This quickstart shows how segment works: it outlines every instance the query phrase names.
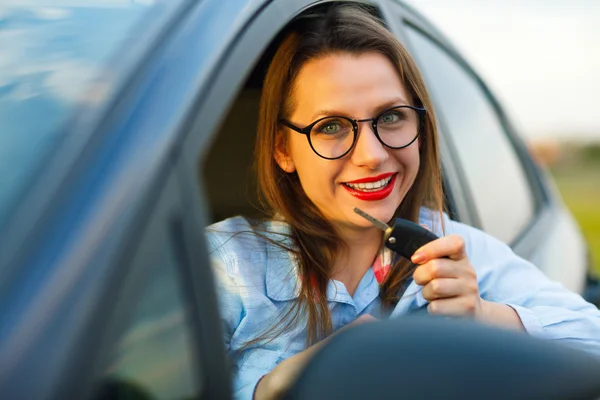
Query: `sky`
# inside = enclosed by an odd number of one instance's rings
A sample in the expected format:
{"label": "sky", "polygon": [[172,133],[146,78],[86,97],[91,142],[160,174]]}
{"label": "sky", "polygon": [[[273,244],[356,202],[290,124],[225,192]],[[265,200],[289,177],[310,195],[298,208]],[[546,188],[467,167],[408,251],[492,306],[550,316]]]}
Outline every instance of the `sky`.
{"label": "sky", "polygon": [[600,141],[600,0],[404,0],[439,28],[452,42],[491,88],[520,128],[522,135],[529,139],[549,138],[566,139],[578,139]]}

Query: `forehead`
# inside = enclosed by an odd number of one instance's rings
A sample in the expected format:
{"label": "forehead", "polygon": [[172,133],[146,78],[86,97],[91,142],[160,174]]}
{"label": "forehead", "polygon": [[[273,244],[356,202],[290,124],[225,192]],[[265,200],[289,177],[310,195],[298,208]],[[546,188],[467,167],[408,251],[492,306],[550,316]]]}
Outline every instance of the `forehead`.
{"label": "forehead", "polygon": [[303,65],[294,83],[293,92],[295,106],[294,115],[307,117],[312,113],[325,109],[338,110],[350,113],[365,113],[377,108],[391,99],[400,98],[409,105],[409,98],[396,68],[388,58],[379,53],[370,52],[356,55],[348,53],[336,53],[311,60]]}

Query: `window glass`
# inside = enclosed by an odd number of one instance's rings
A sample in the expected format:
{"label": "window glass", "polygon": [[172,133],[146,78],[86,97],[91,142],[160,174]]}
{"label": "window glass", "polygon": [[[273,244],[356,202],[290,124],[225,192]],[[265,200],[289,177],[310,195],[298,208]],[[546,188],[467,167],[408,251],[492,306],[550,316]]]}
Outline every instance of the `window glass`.
{"label": "window glass", "polygon": [[409,38],[432,95],[439,103],[436,108],[440,118],[445,124],[467,180],[484,230],[507,243],[511,242],[530,221],[534,213],[534,197],[524,170],[516,152],[506,133],[496,112],[483,89],[472,75],[470,74],[447,53],[420,32],[408,27]]}
{"label": "window glass", "polygon": [[0,226],[3,219],[9,216],[12,206],[17,204],[21,191],[26,190],[32,180],[52,155],[54,147],[65,136],[63,126],[67,120],[74,112],[92,108],[102,103],[105,99],[114,67],[110,63],[123,45],[132,38],[135,28],[158,13],[165,13],[181,1],[150,1],[104,0],[83,1],[1,0],[0,5],[0,186]]}
{"label": "window glass", "polygon": [[[103,382],[98,399],[164,399],[175,400],[196,398],[199,394],[195,361],[195,348],[192,344],[192,334],[188,321],[184,298],[180,284],[175,256],[169,246],[153,248],[143,261],[148,263],[141,268],[141,273],[130,277],[131,283],[126,286],[124,299],[133,302],[126,307],[133,306],[133,310],[129,313],[126,327],[113,347],[106,378]],[[138,294],[132,297],[127,294],[132,292]]]}

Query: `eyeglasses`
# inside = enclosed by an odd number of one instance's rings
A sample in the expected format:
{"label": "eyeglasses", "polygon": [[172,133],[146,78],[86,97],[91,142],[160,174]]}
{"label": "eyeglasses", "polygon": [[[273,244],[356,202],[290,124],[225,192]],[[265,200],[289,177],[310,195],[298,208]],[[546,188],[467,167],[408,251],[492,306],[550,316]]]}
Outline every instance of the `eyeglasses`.
{"label": "eyeglasses", "polygon": [[370,122],[374,133],[378,140],[385,146],[392,149],[402,149],[412,144],[418,137],[423,124],[426,109],[417,107],[403,105],[387,109],[374,118],[356,120],[341,116],[330,116],[318,119],[304,128],[300,128],[283,119],[279,121],[283,125],[306,136],[313,151],[322,158],[331,160],[340,158],[348,154],[355,145],[358,135],[358,122]]}

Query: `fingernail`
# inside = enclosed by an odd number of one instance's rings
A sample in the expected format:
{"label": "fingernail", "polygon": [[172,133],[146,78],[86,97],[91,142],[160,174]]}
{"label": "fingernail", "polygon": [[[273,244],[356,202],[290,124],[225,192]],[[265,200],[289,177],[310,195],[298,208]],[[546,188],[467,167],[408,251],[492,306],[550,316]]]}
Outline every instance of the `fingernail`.
{"label": "fingernail", "polygon": [[411,261],[416,264],[417,264],[423,261],[425,258],[424,254],[421,252],[415,252],[411,258]]}

